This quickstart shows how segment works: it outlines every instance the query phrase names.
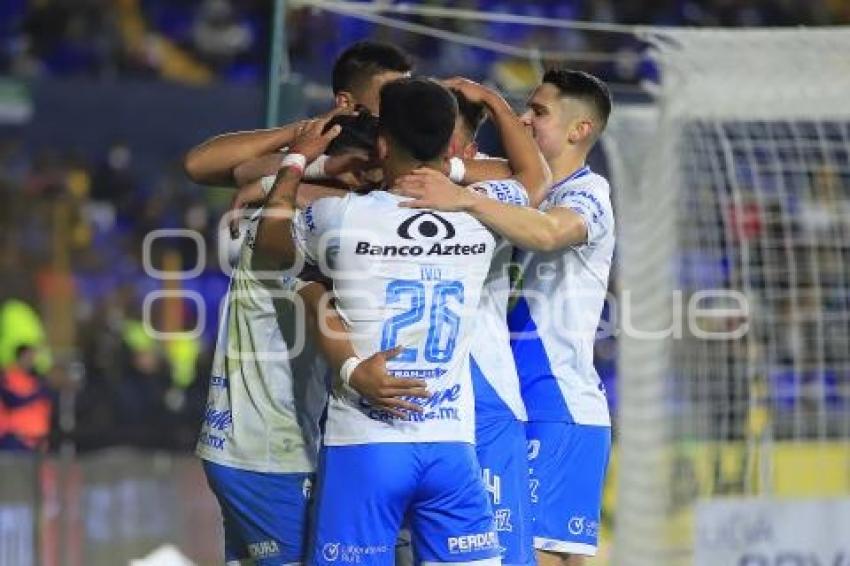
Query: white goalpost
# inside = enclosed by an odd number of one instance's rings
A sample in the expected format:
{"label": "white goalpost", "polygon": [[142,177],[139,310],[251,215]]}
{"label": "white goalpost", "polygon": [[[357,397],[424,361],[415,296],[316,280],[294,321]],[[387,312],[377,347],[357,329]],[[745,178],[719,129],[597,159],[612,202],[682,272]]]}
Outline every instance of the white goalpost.
{"label": "white goalpost", "polygon": [[803,564],[813,556],[831,565],[850,536],[850,455],[850,138],[850,29],[766,30],[656,30],[645,33],[661,76],[653,106],[617,109],[604,144],[612,165],[619,227],[620,335],[618,432],[620,453],[615,526],[614,563],[631,566],[668,564],[731,565]]}

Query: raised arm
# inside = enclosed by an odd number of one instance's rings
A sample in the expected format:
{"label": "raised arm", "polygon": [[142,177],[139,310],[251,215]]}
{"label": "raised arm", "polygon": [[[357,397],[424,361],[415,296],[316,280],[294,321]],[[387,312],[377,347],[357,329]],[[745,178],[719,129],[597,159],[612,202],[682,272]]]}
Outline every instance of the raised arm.
{"label": "raised arm", "polygon": [[458,90],[472,103],[482,103],[486,106],[499,133],[507,158],[507,165],[510,171],[506,176],[504,164],[497,160],[488,159],[476,164],[475,160],[464,161],[467,170],[463,182],[468,185],[474,182],[512,177],[522,184],[527,192],[532,206],[537,206],[542,200],[551,181],[551,172],[534,139],[504,98],[494,90],[464,78],[453,78],[443,82],[447,86]]}
{"label": "raised arm", "polygon": [[331,116],[310,120],[301,127],[291,145],[291,150],[284,161],[263,208],[263,213],[258,227],[254,250],[258,260],[270,268],[286,269],[294,265],[296,260],[296,246],[292,236],[292,222],[296,207],[298,187],[305,167],[323,153],[332,139],[338,135],[341,129],[339,125],[335,125],[323,134],[322,129]]}
{"label": "raised arm", "polygon": [[456,185],[438,171],[422,168],[400,179],[395,188],[402,195],[409,196],[414,199],[400,204],[405,207],[467,212],[518,247],[529,250],[548,252],[585,242],[587,238],[587,226],[583,217],[569,208],[559,207],[543,212],[533,208],[503,203],[475,191]]}
{"label": "raised arm", "polygon": [[184,158],[184,168],[191,179],[200,184],[211,184],[233,186],[237,185],[233,170],[242,164],[276,152],[281,148],[290,145],[293,141],[297,128],[304,122],[297,122],[276,128],[228,133],[216,136],[191,149]]}

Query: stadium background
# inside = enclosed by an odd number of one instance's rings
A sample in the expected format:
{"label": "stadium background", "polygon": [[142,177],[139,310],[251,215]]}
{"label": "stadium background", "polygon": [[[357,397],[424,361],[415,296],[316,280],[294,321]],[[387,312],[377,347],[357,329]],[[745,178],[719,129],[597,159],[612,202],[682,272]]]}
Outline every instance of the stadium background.
{"label": "stadium background", "polygon": [[[187,181],[179,162],[189,146],[222,131],[262,127],[267,119],[274,8],[272,0],[66,0],[9,0],[0,6],[0,362],[8,370],[21,343],[39,346],[38,370],[53,415],[43,445],[29,452],[15,449],[11,396],[3,391],[0,420],[4,451],[0,456],[0,564],[119,564],[171,541],[199,564],[216,563],[218,512],[190,453],[202,417],[219,304],[228,284],[218,258],[218,220],[230,197],[227,190],[198,187]],[[850,24],[850,4],[841,0],[790,2],[762,0],[527,1],[468,0],[423,2],[430,7],[519,14],[533,20],[586,21],[603,25],[590,29],[394,14],[391,22],[380,23],[290,2],[284,29],[287,48],[279,102],[280,121],[316,113],[330,104],[329,65],[343,46],[366,37],[392,41],[414,54],[419,72],[436,76],[464,75],[499,86],[518,107],[546,64],[559,63],[592,71],[611,83],[618,106],[647,105],[659,72],[635,34],[622,32],[633,25],[742,27]],[[781,361],[764,382],[734,382],[743,353],[732,343],[696,354],[729,382],[699,393],[713,424],[676,452],[674,515],[681,510],[689,517],[676,523],[674,538],[692,539],[692,505],[700,496],[768,492],[778,496],[844,498],[850,494],[850,374],[848,370],[847,239],[825,246],[817,270],[824,280],[835,280],[836,295],[804,307],[839,322],[816,344],[790,334],[773,357]],[[597,368],[606,384],[613,414],[619,414],[616,324],[606,308],[595,353]],[[773,423],[771,488],[752,490],[749,438],[769,420]],[[820,182],[830,187],[827,205],[841,217],[846,237],[850,184],[846,144],[835,153],[840,173]],[[774,214],[747,202],[729,212],[738,216],[730,242],[769,234]],[[608,564],[617,508],[617,461],[615,456],[606,497],[604,538],[609,546],[593,564]],[[146,296],[167,291],[149,306],[152,325],[166,333],[198,328],[199,333],[162,340],[150,337],[143,323]],[[812,348],[839,361],[818,374],[796,359]],[[694,252],[690,269],[707,278],[722,268]],[[753,410],[753,387],[764,387],[772,409]],[[612,174],[610,156],[601,148],[592,159],[593,168]],[[452,35],[416,33],[399,22],[447,31]],[[200,235],[202,242],[163,231],[151,241],[155,230],[185,230]],[[198,265],[200,273],[178,281],[167,275]],[[484,129],[483,149],[498,152],[492,131]],[[800,193],[812,208],[823,203],[815,192]],[[162,277],[145,269],[145,249]],[[790,305],[774,304],[776,325]],[[807,416],[816,414],[821,427],[808,431]],[[617,268],[611,282],[612,297],[620,291]]]}

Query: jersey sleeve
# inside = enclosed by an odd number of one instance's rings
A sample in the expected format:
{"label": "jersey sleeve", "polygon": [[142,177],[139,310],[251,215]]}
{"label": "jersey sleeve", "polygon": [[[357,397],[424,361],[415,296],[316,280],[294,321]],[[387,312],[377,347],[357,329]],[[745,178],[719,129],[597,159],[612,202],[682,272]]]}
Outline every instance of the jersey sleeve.
{"label": "jersey sleeve", "polygon": [[599,191],[587,186],[570,186],[561,188],[552,198],[552,206],[567,208],[579,214],[583,219],[587,229],[587,244],[592,244],[599,241],[610,232],[613,221],[612,211],[606,191]]}
{"label": "jersey sleeve", "polygon": [[326,197],[315,201],[303,209],[297,210],[292,225],[292,234],[294,242],[307,261],[315,265],[320,265],[333,257],[338,250],[339,240],[337,233],[341,224],[348,197]]}
{"label": "jersey sleeve", "polygon": [[480,182],[470,185],[470,189],[474,190],[502,203],[523,206],[529,206],[529,199],[526,191],[523,185],[519,182],[513,179],[497,180]]}

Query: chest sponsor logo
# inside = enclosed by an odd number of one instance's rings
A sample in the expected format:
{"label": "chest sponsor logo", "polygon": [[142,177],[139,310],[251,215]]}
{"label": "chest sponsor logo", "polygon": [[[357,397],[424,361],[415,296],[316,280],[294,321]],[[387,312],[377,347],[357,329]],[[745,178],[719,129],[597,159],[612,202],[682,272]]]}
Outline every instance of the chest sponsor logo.
{"label": "chest sponsor logo", "polygon": [[456,233],[454,226],[447,220],[438,214],[429,211],[425,211],[413,215],[409,217],[398,226],[397,233],[400,237],[409,240],[413,239],[420,240],[444,240],[453,238]]}
{"label": "chest sponsor logo", "polygon": [[473,256],[487,253],[487,247],[485,242],[471,244],[447,244],[439,242],[425,245],[412,244],[408,245],[383,245],[375,244],[365,241],[358,241],[354,250],[355,255],[368,256],[395,257],[422,257]]}

